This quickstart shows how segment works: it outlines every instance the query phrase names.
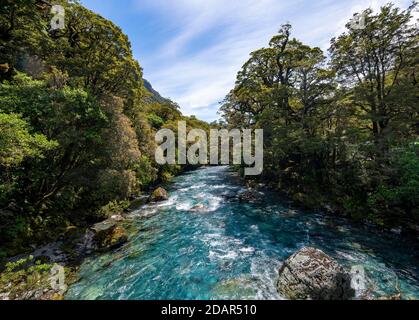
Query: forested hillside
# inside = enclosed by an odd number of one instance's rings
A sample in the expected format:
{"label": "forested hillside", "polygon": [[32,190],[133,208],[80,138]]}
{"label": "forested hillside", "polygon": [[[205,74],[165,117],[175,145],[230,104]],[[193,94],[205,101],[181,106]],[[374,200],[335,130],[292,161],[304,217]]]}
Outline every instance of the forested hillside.
{"label": "forested hillside", "polygon": [[155,146],[154,142],[155,132],[164,127],[174,128],[179,120],[186,120],[189,126],[209,127],[195,118],[183,117],[175,103],[161,97],[149,84],[145,88],[140,65],[133,57],[129,40],[113,23],[90,11],[75,1],[54,1],[63,6],[66,12],[64,29],[50,31],[51,7],[47,2],[39,0],[2,0],[0,8],[0,232],[0,257],[17,253],[25,249],[28,245],[52,240],[72,225],[84,225],[105,218],[113,212],[124,209],[130,200],[150,185],[166,181],[185,168],[156,165],[154,159]]}
{"label": "forested hillside", "polygon": [[292,37],[291,25],[284,25],[267,46],[254,52],[238,74],[235,87],[225,99],[221,111],[229,126],[234,128],[251,127],[264,129],[265,159],[262,179],[289,195],[295,200],[309,208],[324,208],[381,225],[411,227],[419,223],[419,142],[418,138],[419,120],[418,80],[419,38],[418,29],[411,18],[417,4],[404,11],[389,4],[376,13],[369,10],[364,11],[366,25],[364,29],[352,29],[349,22],[346,32],[332,40],[328,55],[317,47],[311,47]]}

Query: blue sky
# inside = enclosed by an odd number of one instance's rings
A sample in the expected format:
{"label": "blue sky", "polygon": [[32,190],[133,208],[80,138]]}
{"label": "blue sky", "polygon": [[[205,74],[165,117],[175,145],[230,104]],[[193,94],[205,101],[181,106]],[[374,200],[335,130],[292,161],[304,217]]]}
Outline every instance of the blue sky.
{"label": "blue sky", "polygon": [[[308,44],[327,50],[331,38],[343,32],[347,21],[351,18],[353,13],[370,7],[376,10],[389,0],[206,0],[82,0],[83,4],[90,9],[113,21],[129,36],[134,54],[144,69],[144,77],[150,81],[156,90],[180,104],[182,112],[187,115],[195,115],[200,119],[211,121],[220,117],[216,114],[220,103],[234,85],[237,72],[248,58],[250,52],[267,45],[270,39],[279,29],[282,23],[290,22],[293,26],[293,35]],[[392,0],[399,7],[406,8],[411,0]]]}

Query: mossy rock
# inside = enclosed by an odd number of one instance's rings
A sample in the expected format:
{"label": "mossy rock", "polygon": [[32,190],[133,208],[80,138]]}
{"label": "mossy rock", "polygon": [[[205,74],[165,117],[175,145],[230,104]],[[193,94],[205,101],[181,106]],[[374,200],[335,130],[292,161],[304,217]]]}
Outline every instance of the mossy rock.
{"label": "mossy rock", "polygon": [[[9,262],[5,271],[0,274],[0,299],[15,300],[63,300],[65,291],[66,289],[61,290],[51,287],[51,271],[54,266],[53,264],[43,264],[38,260],[35,261],[33,257],[29,256],[16,262]],[[64,268],[65,276],[65,284],[67,287],[71,284],[77,281],[75,270],[66,267]]]}
{"label": "mossy rock", "polygon": [[160,187],[156,189],[155,189],[151,195],[149,199],[150,202],[159,202],[168,200],[168,194],[166,190]]}
{"label": "mossy rock", "polygon": [[122,245],[128,241],[128,237],[124,228],[116,225],[111,225],[107,228],[104,228],[97,230],[93,238],[99,250],[108,250],[116,248]]}
{"label": "mossy rock", "polygon": [[37,299],[40,300],[47,300],[56,301],[60,301],[64,300],[64,295],[63,295],[59,293],[53,292],[49,292]]}

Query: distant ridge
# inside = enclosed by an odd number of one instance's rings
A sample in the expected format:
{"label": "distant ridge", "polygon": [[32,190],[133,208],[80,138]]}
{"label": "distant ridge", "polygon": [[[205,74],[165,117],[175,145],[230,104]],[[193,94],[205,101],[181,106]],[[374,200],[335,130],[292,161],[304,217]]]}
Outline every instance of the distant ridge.
{"label": "distant ridge", "polygon": [[159,92],[158,92],[154,89],[149,81],[143,78],[144,86],[150,94],[151,92],[151,96],[147,98],[148,102],[153,103],[151,102],[166,103],[171,103],[171,101],[161,96]]}

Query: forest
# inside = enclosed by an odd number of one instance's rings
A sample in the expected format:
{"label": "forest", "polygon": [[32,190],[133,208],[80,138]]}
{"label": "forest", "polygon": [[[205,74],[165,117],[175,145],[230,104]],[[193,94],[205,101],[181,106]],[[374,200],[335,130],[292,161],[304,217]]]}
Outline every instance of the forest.
{"label": "forest", "polygon": [[291,197],[295,202],[309,209],[320,209],[350,217],[358,221],[368,222],[387,228],[402,226],[407,230],[417,228],[419,221],[419,102],[418,70],[419,48],[419,32],[412,15],[418,4],[413,3],[404,11],[389,3],[376,13],[369,9],[361,13],[365,19],[365,28],[351,28],[351,21],[346,25],[347,31],[332,40],[328,52],[305,44],[292,36],[292,26],[286,23],[271,40],[268,46],[253,52],[238,74],[235,86],[224,100],[220,111],[230,128],[264,128],[264,172],[258,179]]}
{"label": "forest", "polygon": [[[348,21],[344,32],[331,39],[327,52],[321,43],[308,45],[296,38],[292,25],[277,20],[279,30],[265,46],[246,55],[241,71],[234,68],[232,79],[220,96],[228,95],[219,104],[219,120],[209,123],[181,112],[189,109],[161,95],[144,76],[142,66],[135,58],[129,38],[115,23],[86,8],[79,0],[55,0],[65,11],[65,25],[55,28],[49,0],[0,0],[0,300],[60,300],[64,299],[109,300],[192,300],[373,299],[386,300],[417,299],[419,295],[419,271],[417,261],[419,226],[419,38],[416,2],[403,9],[389,3],[377,10],[367,9],[357,14],[363,18],[362,25]],[[197,152],[186,147],[203,142],[203,136],[212,138],[200,166],[191,161]],[[159,158],[172,158],[173,162],[158,162],[158,145],[164,142],[173,147]],[[170,129],[179,145],[170,144],[158,133]],[[161,26],[161,20],[150,14],[150,25]],[[194,63],[185,73],[201,74]],[[254,161],[256,175],[245,175]],[[237,13],[230,7],[226,12],[229,19]],[[184,164],[174,158],[186,158],[190,161]],[[204,35],[199,46],[205,47]]]}
{"label": "forest", "polygon": [[159,166],[154,162],[155,142],[155,132],[162,128],[176,128],[178,120],[186,121],[189,127],[209,128],[208,124],[193,117],[186,117],[182,115],[177,104],[160,96],[142,76],[141,66],[133,57],[129,40],[118,26],[85,8],[76,1],[55,1],[66,9],[66,28],[62,30],[50,30],[51,6],[44,1],[2,0],[0,8],[0,240],[0,258],[27,250],[29,244],[36,244],[54,240],[70,226],[85,226],[105,218],[129,206],[129,201],[151,185],[168,181],[187,166]]}
{"label": "forest", "polygon": [[[19,252],[30,243],[52,239],[72,225],[85,225],[104,218],[128,205],[128,200],[151,185],[168,181],[186,167],[167,165],[159,166],[154,162],[155,134],[161,128],[175,129],[179,120],[188,121],[188,127],[209,129],[209,125],[192,117],[183,117],[177,104],[160,96],[142,76],[142,68],[133,57],[129,40],[117,26],[73,1],[60,1],[66,11],[67,29],[50,31],[50,8],[42,1],[5,1],[0,10],[0,81],[0,240],[2,257]],[[376,13],[366,9],[366,29],[352,30],[348,21],[347,32],[331,40],[330,51],[326,53],[317,47],[311,47],[292,37],[292,26],[286,23],[271,40],[268,47],[254,51],[237,76],[236,86],[222,103],[220,111],[225,121],[220,124],[229,128],[264,128],[264,172],[256,179],[266,182],[306,208],[324,209],[383,226],[416,226],[419,222],[419,208],[418,74],[418,27],[412,24],[411,15],[418,5],[414,3],[405,12],[389,4]]]}

